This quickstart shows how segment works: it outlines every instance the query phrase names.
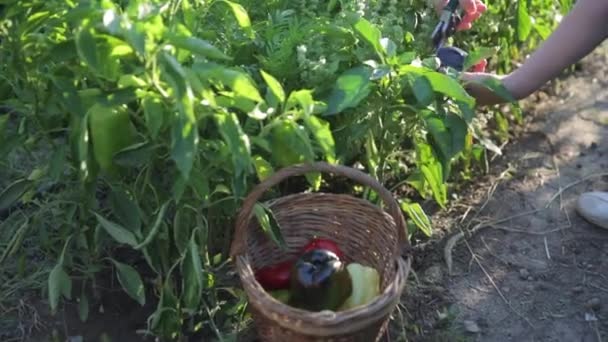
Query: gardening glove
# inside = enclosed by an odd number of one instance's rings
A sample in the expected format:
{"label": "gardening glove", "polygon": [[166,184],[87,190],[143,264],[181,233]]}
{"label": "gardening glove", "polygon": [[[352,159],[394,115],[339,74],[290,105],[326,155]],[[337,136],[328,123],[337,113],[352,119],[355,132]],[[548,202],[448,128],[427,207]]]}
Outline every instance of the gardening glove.
{"label": "gardening glove", "polygon": [[[457,31],[466,30],[470,29],[472,27],[472,23],[480,17],[487,9],[486,5],[480,0],[460,0],[460,5],[464,10],[465,15],[463,17],[461,22],[456,28]],[[437,12],[440,13],[443,8],[448,4],[449,0],[433,0],[433,4]]]}

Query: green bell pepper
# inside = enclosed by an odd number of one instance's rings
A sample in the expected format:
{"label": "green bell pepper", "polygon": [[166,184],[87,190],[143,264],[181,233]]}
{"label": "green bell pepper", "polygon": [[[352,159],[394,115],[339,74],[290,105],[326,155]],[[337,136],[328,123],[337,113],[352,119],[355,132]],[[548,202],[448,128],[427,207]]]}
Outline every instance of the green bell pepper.
{"label": "green bell pepper", "polygon": [[328,250],[322,249],[312,249],[302,255],[297,261],[291,273],[291,297],[289,301],[289,305],[298,308],[311,311],[337,310],[351,294],[352,288],[350,275],[344,263],[340,260],[336,254]]}
{"label": "green bell pepper", "polygon": [[346,267],[352,281],[352,292],[350,296],[339,309],[340,311],[347,310],[368,304],[372,300],[380,294],[380,277],[378,273],[374,268],[355,263],[351,263]]}

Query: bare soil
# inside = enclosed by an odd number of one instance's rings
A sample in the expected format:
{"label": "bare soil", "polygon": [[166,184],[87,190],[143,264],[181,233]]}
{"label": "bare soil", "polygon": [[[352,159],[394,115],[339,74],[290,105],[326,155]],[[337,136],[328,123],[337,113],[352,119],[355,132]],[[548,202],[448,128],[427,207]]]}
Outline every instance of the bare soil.
{"label": "bare soil", "polygon": [[482,177],[465,189],[449,211],[436,214],[433,218],[435,229],[445,236],[420,248],[415,269],[417,277],[404,296],[408,337],[409,341],[590,341],[608,340],[608,231],[590,224],[577,215],[575,208],[578,196],[585,191],[608,191],[608,49],[603,47],[585,59],[578,72],[559,81],[554,94],[539,93],[532,101],[525,128],[491,164],[492,174]]}

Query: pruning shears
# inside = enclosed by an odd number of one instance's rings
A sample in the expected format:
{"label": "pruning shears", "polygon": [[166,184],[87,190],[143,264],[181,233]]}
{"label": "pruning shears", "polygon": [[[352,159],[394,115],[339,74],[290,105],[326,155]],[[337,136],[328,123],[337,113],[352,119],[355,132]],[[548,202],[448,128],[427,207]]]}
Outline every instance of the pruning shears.
{"label": "pruning shears", "polygon": [[462,10],[459,5],[459,0],[450,0],[446,6],[443,9],[441,13],[439,22],[435,28],[432,34],[432,40],[434,45],[435,51],[442,47],[446,40],[456,32],[456,28],[462,19]]}
{"label": "pruning shears", "polygon": [[445,41],[456,32],[456,28],[460,23],[462,19],[462,10],[459,5],[459,0],[450,0],[447,5],[443,8],[440,19],[433,32],[431,38],[435,52],[441,63],[440,69],[444,69],[446,67],[451,67],[457,70],[462,71],[467,54],[466,52],[456,47],[444,47]]}

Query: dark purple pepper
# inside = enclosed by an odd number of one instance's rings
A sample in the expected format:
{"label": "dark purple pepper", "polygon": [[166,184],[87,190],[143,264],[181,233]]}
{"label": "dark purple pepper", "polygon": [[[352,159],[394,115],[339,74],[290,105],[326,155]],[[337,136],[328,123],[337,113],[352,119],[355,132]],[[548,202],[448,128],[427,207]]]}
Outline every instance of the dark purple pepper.
{"label": "dark purple pepper", "polygon": [[468,53],[463,50],[456,47],[449,46],[451,47],[442,47],[438,49],[436,54],[439,59],[441,63],[440,68],[444,68],[451,67],[461,72],[464,68],[464,64]]}

